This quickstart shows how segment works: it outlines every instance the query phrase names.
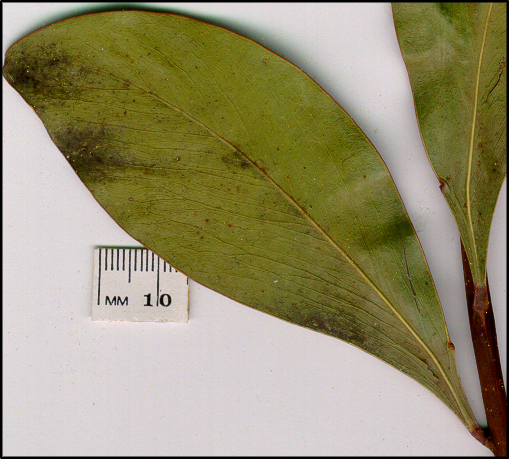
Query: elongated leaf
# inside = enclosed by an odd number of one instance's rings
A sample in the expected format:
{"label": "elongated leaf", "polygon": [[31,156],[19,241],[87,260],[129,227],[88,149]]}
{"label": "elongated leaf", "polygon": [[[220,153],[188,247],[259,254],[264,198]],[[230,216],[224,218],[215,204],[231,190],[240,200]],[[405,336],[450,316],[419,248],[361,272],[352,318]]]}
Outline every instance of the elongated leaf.
{"label": "elongated leaf", "polygon": [[470,264],[475,286],[486,286],[486,265],[489,231],[499,191],[506,174],[506,101],[507,3],[499,3],[410,3],[394,4],[393,10],[397,34],[410,77],[421,134],[431,163],[440,181],[442,191],[455,217]]}
{"label": "elongated leaf", "polygon": [[477,426],[460,383],[442,312],[422,251],[399,196],[380,156],[352,120],[321,88],[297,68],[256,43],[225,30],[178,16],[132,12],[120,12],[80,17],[58,23],[27,36],[9,48],[3,74],[42,118],[53,140],[98,201],[127,232],[195,280],[231,298],[285,320],[343,339],[378,357],[412,377],[436,394],[471,431]]}

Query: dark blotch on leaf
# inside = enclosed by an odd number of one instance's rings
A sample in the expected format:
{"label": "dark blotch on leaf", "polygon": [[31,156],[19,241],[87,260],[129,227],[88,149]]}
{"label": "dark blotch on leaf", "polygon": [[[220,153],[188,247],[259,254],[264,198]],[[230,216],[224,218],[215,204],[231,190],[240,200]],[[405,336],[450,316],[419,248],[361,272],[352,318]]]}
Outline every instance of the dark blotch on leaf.
{"label": "dark blotch on leaf", "polygon": [[323,313],[324,312],[316,311],[308,317],[303,319],[303,325],[308,328],[327,334],[334,336],[345,341],[353,343],[357,345],[366,345],[366,334],[362,327],[358,324],[354,322],[351,322],[348,327],[340,326],[335,318]]}
{"label": "dark blotch on leaf", "polygon": [[45,102],[48,98],[53,99],[57,99],[61,97],[76,96],[79,91],[71,82],[75,75],[82,73],[82,70],[73,66],[69,57],[61,52],[55,55],[52,46],[41,50],[39,55],[35,56],[27,56],[22,52],[17,56],[13,56],[6,59],[3,70],[4,76],[15,89],[20,92],[30,105],[35,106]]}
{"label": "dark blotch on leaf", "polygon": [[92,127],[88,126],[83,127],[76,125],[67,127],[52,133],[52,137],[55,143],[64,155],[78,175],[84,180],[91,181],[103,180],[108,178],[108,173],[110,168],[124,168],[129,164],[125,157],[120,154],[111,142],[112,138],[112,133],[103,126]]}

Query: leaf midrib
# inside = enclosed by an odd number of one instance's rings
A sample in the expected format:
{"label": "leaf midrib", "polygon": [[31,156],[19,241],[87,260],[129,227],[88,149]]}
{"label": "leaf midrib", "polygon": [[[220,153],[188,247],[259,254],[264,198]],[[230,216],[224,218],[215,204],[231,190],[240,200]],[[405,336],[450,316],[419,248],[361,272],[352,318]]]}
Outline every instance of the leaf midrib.
{"label": "leaf midrib", "polygon": [[454,398],[462,414],[465,421],[471,421],[469,414],[464,408],[462,403],[451,382],[436,356],[394,306],[355,262],[340,247],[302,207],[273,180],[269,175],[238,148],[206,125],[176,106],[165,100],[159,96],[149,91],[137,86],[130,81],[110,73],[96,69],[93,69],[75,64],[70,64],[83,69],[93,72],[100,73],[126,83],[139,92],[146,94],[200,126],[228,147],[240,155],[272,184],[276,190],[282,194],[286,199],[302,213],[305,217],[325,238],[352,266],[383,301],[400,321],[409,331],[423,349],[431,358],[439,370]]}
{"label": "leaf midrib", "polygon": [[474,106],[472,124],[468,161],[468,165],[466,187],[467,213],[471,240],[474,253],[474,260],[469,261],[474,264],[472,271],[479,275],[480,270],[472,218],[472,208],[470,196],[470,185],[472,170],[473,154],[475,133],[475,129],[477,121],[477,109],[479,93],[479,89],[481,69],[483,55],[487,31],[493,3],[490,3],[490,5],[487,16],[483,36],[479,57],[477,73],[475,92]]}

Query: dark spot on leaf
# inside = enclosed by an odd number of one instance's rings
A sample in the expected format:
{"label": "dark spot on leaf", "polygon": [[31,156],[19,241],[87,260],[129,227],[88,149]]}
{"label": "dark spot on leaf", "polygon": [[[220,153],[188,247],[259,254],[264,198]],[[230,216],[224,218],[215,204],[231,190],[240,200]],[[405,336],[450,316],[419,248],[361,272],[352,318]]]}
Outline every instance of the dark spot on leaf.
{"label": "dark spot on leaf", "polygon": [[222,162],[226,165],[235,170],[240,167],[241,169],[245,169],[251,166],[251,164],[239,153],[235,152],[231,154],[233,155],[224,155],[222,158]]}

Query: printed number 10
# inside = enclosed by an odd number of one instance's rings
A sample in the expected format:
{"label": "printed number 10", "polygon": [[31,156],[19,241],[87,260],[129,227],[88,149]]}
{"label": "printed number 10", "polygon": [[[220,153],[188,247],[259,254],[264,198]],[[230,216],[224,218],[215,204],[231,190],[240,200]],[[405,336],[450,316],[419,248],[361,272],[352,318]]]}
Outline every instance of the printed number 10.
{"label": "printed number 10", "polygon": [[[171,296],[168,294],[162,294],[159,298],[159,304],[164,307],[166,307],[170,306],[171,302]],[[151,295],[150,293],[143,296],[146,298],[146,304],[143,306],[154,307],[151,303]]]}

